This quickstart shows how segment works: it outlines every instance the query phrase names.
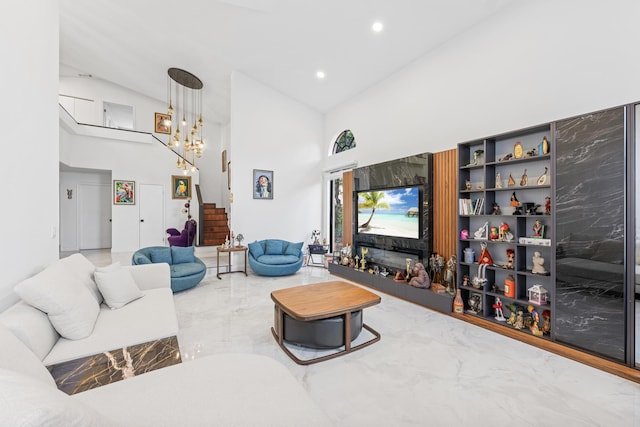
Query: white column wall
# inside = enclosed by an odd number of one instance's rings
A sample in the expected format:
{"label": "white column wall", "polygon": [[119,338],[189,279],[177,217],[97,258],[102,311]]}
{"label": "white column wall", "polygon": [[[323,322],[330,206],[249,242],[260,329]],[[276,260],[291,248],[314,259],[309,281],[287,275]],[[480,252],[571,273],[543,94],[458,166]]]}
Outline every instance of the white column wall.
{"label": "white column wall", "polygon": [[[232,231],[244,234],[246,243],[267,238],[277,238],[292,241],[308,241],[312,230],[321,228],[322,186],[321,164],[325,154],[321,142],[323,115],[238,72],[233,72],[231,82],[231,89],[230,156],[232,172],[231,189],[233,196],[230,219]],[[253,199],[253,169],[273,170],[273,200]]]}
{"label": "white column wall", "polygon": [[0,250],[2,277],[0,284],[0,311],[18,298],[11,290],[17,283],[39,271],[48,263],[58,258],[58,56],[58,1],[23,0],[4,7],[0,17],[0,56],[3,60],[2,83],[2,93],[4,101],[0,103],[0,115],[3,119],[3,140],[8,144],[19,148],[13,156],[6,152],[0,174],[4,189],[0,212],[0,222],[5,225]]}
{"label": "white column wall", "polygon": [[356,138],[357,148],[326,160],[326,169],[357,159],[360,166],[371,164],[422,152],[436,152],[452,148],[458,143],[640,100],[640,56],[635,54],[640,3],[634,0],[599,1],[595,0],[538,0],[534,2],[520,2],[437,48],[389,78],[328,113],[326,117],[324,138],[327,145],[344,129],[352,129]]}

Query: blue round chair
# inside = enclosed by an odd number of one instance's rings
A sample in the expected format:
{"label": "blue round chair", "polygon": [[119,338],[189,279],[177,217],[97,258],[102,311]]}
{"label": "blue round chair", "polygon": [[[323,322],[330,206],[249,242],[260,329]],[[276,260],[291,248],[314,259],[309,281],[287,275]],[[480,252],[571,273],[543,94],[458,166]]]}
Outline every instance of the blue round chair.
{"label": "blue round chair", "polygon": [[171,278],[171,288],[174,293],[186,290],[195,287],[203,279],[206,274],[206,266],[203,261],[194,255],[194,246],[184,247],[174,246],[170,247],[160,246],[153,246],[140,249],[133,253],[131,263],[134,265],[166,262],[170,266]]}

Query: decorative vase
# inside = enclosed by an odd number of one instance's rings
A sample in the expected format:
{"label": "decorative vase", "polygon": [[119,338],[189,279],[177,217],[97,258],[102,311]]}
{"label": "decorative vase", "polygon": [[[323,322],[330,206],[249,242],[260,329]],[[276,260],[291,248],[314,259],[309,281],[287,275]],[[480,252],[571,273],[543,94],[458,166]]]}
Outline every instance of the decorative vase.
{"label": "decorative vase", "polygon": [[515,281],[513,275],[510,274],[505,278],[504,283],[504,292],[505,296],[512,298],[515,298]]}
{"label": "decorative vase", "polygon": [[473,249],[471,248],[465,248],[464,251],[464,262],[470,264],[472,264],[474,261],[474,256],[475,254]]}
{"label": "decorative vase", "polygon": [[461,296],[460,289],[456,289],[456,295],[453,302],[453,311],[454,313],[463,314],[464,312],[464,304],[463,300]]}

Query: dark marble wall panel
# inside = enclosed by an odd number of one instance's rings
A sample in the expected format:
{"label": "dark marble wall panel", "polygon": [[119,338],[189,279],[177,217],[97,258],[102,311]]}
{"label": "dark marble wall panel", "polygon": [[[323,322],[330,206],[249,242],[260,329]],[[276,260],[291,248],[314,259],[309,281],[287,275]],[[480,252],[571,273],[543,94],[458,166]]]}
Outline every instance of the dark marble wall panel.
{"label": "dark marble wall panel", "polygon": [[352,222],[354,233],[354,246],[359,254],[361,246],[380,249],[384,250],[384,264],[402,268],[404,262],[400,265],[395,265],[399,259],[412,258],[418,261],[428,258],[432,250],[432,226],[433,222],[432,203],[432,174],[433,156],[430,152],[420,154],[386,162],[358,168],[353,170],[354,193],[371,189],[383,189],[418,184],[422,185],[423,203],[422,226],[422,234],[421,239],[411,239],[363,234],[357,234],[357,201],[354,201],[354,214],[352,218]]}
{"label": "dark marble wall panel", "polygon": [[625,174],[625,120],[624,107],[557,122],[556,130],[556,236],[557,240],[556,265],[555,336],[558,340],[622,362],[625,357],[624,288]]}

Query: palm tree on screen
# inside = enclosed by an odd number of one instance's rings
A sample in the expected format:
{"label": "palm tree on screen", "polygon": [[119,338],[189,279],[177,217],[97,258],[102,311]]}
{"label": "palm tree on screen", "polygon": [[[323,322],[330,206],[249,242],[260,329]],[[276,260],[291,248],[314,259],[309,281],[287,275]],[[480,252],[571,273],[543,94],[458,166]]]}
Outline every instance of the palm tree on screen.
{"label": "palm tree on screen", "polygon": [[359,209],[372,209],[371,214],[369,218],[365,223],[360,226],[360,228],[367,228],[369,225],[377,208],[381,208],[391,209],[388,203],[380,200],[384,198],[385,194],[384,192],[369,192],[367,193],[362,193],[361,195],[364,201],[359,203],[358,206]]}

